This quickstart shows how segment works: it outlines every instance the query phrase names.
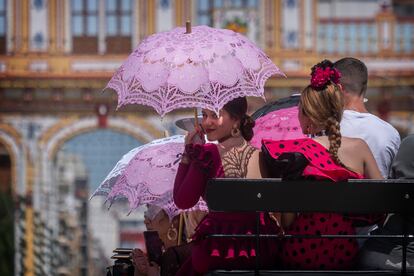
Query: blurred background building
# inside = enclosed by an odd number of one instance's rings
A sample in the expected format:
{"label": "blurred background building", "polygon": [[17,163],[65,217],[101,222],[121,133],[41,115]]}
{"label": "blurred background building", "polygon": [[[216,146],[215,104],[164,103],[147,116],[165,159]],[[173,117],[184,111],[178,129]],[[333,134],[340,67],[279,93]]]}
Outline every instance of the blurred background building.
{"label": "blurred background building", "polygon": [[[89,201],[89,196],[124,153],[137,146],[163,136],[164,128],[174,135],[177,131],[172,122],[177,118],[186,115],[185,111],[175,112],[161,121],[154,111],[141,106],[132,106],[115,112],[117,96],[112,90],[101,93],[112,74],[137,44],[148,35],[183,25],[188,18],[195,25],[203,24],[221,28],[228,28],[244,34],[261,46],[289,78],[283,79],[270,79],[266,85],[266,96],[269,101],[300,91],[308,82],[311,66],[325,58],[335,60],[347,56],[359,57],[368,65],[369,73],[368,108],[390,122],[404,135],[414,132],[413,114],[414,104],[414,1],[405,0],[224,0],[72,0],[0,0],[0,275],[103,275],[113,248],[142,246],[142,212],[136,211],[128,218],[123,204],[108,211],[99,198]],[[264,103],[260,99],[250,99],[251,112]]]}

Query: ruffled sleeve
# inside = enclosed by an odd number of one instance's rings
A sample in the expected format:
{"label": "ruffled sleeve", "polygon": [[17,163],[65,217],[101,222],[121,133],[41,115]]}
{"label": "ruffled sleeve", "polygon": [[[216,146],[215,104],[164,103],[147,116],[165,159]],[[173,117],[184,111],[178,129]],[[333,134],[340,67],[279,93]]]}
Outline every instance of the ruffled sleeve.
{"label": "ruffled sleeve", "polygon": [[214,165],[214,146],[210,146],[213,144],[207,144],[203,145],[199,144],[187,144],[185,148],[185,152],[190,162],[194,167],[201,171],[208,176],[211,176]]}
{"label": "ruffled sleeve", "polygon": [[186,146],[185,153],[189,160],[189,164],[180,164],[176,176],[174,186],[174,191],[173,195],[175,204],[181,209],[187,209],[192,207],[199,201],[200,197],[204,196],[207,181],[211,178],[216,177],[222,177],[224,174],[222,169],[220,156],[216,145],[212,144],[196,145],[190,144]]}

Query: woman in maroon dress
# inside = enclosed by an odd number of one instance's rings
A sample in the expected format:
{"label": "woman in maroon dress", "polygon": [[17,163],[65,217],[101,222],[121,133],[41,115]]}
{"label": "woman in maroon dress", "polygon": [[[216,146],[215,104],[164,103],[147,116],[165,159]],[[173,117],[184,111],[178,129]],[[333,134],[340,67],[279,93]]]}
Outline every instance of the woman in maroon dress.
{"label": "woman in maroon dress", "polygon": [[[249,145],[248,141],[252,138],[254,122],[246,113],[247,109],[247,103],[246,98],[237,98],[225,105],[218,115],[214,111],[203,110],[203,117],[201,125],[209,141],[218,141],[218,144],[204,143],[196,143],[194,138],[201,133],[196,131],[188,134],[186,138],[186,149],[177,173],[174,188],[174,201],[179,208],[186,209],[195,205],[204,194],[208,179],[216,177],[251,178],[261,178],[262,174],[260,165],[259,152]],[[186,275],[202,274],[210,270],[219,268],[228,269],[240,269],[253,268],[255,264],[255,239],[205,238],[209,234],[250,234],[255,233],[256,225],[256,213],[230,213],[210,212],[199,224],[193,237],[192,248],[192,255],[179,271],[178,275]],[[260,244],[262,267],[269,266],[275,262],[277,252],[276,243],[271,241],[264,241]],[[277,233],[279,228],[274,221],[270,219],[269,215],[262,213],[260,217],[260,233]]]}
{"label": "woman in maroon dress", "polygon": [[[332,65],[330,61],[326,60],[312,67],[311,84],[303,90],[300,100],[299,111],[299,120],[304,133],[310,135],[310,138],[280,141],[263,140],[263,152],[273,167],[271,173],[274,177],[327,180],[333,182],[354,179],[366,178],[381,179],[381,174],[370,150],[366,143],[360,139],[341,137],[340,128],[340,123],[343,111],[343,96],[339,82],[340,74]],[[359,247],[355,239],[322,239],[318,238],[306,239],[285,239],[282,245],[279,257],[286,268],[299,269],[346,269],[352,266]],[[300,213],[298,214],[282,214],[282,223],[288,234],[308,234],[312,235],[329,234],[355,234],[354,226],[356,222],[364,222],[371,225],[383,215],[365,216],[346,215],[334,213]]]}

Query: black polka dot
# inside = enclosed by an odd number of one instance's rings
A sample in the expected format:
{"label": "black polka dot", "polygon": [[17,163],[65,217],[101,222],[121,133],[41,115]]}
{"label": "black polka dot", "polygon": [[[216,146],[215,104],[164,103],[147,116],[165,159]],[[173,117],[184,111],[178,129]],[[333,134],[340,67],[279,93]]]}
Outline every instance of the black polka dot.
{"label": "black polka dot", "polygon": [[285,148],[284,144],[279,144],[279,148],[283,148],[281,149]]}
{"label": "black polka dot", "polygon": [[314,156],[318,158],[320,156],[316,153],[314,153]]}
{"label": "black polka dot", "polygon": [[304,229],[306,232],[309,228],[309,226],[307,225],[306,226],[305,224]]}
{"label": "black polka dot", "polygon": [[336,222],[334,223],[333,224],[332,226],[335,228],[338,227],[338,223]]}
{"label": "black polka dot", "polygon": [[312,250],[316,249],[316,244],[314,243],[313,242],[310,246],[310,247]]}
{"label": "black polka dot", "polygon": [[327,164],[331,164],[333,163],[329,160],[327,160]]}
{"label": "black polka dot", "polygon": [[305,248],[302,247],[300,250],[301,253],[304,254],[306,253]]}
{"label": "black polka dot", "polygon": [[320,153],[321,155],[325,155],[321,150]]}
{"label": "black polka dot", "polygon": [[323,223],[327,220],[323,217],[321,217],[320,220],[321,223]]}
{"label": "black polka dot", "polygon": [[326,248],[323,252],[324,255],[328,255],[328,250]]}
{"label": "black polka dot", "polygon": [[312,158],[310,157],[307,158],[309,159],[307,160],[312,161]]}
{"label": "black polka dot", "polygon": [[320,166],[323,168],[326,166],[322,163],[320,163]]}
{"label": "black polka dot", "polygon": [[300,142],[296,141],[295,140],[294,145],[298,145],[299,143]]}
{"label": "black polka dot", "polygon": [[351,256],[351,252],[350,251],[347,251],[345,252],[346,256],[349,256],[347,257]]}
{"label": "black polka dot", "polygon": [[309,145],[305,146],[309,149],[311,148]]}
{"label": "black polka dot", "polygon": [[299,238],[298,241],[298,243],[303,243],[303,239],[301,238]]}
{"label": "black polka dot", "polygon": [[317,147],[317,145],[313,143],[312,144],[313,147]]}
{"label": "black polka dot", "polygon": [[321,235],[321,233],[318,229],[316,232],[315,230],[315,235]]}
{"label": "black polka dot", "polygon": [[292,256],[297,256],[297,252],[298,251],[294,250],[293,249]]}
{"label": "black polka dot", "polygon": [[306,151],[306,148],[302,147],[301,149],[304,151]]}

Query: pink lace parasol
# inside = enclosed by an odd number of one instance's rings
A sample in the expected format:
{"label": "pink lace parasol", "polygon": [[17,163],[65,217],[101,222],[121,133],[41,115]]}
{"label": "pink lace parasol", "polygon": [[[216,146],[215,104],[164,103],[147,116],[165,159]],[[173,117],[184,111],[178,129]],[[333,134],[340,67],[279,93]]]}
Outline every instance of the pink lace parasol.
{"label": "pink lace parasol", "polygon": [[132,52],[128,58],[116,72],[108,83],[107,88],[113,88],[118,94],[118,107],[130,104],[141,104],[151,106],[162,116],[171,111],[178,108],[197,107],[209,109],[217,112],[228,102],[235,98],[245,96],[253,96],[264,97],[264,84],[269,77],[275,74],[284,75],[263,51],[245,37],[230,30],[212,28],[207,26],[197,26],[192,28],[192,33],[186,34],[186,28],[176,28],[168,32],[159,33],[148,37]]}
{"label": "pink lace parasol", "polygon": [[250,143],[253,146],[260,149],[262,139],[283,140],[296,139],[308,137],[302,133],[302,129],[299,122],[298,117],[298,106],[292,106],[294,107],[285,108],[274,111],[267,114],[255,120],[254,135]]}
{"label": "pink lace parasol", "polygon": [[[156,140],[148,144],[139,147],[132,150],[121,159],[93,194],[92,197],[96,195],[101,195],[106,196],[108,201],[112,204],[116,200],[122,198],[127,198],[130,206],[131,211],[144,204],[152,204],[163,208],[171,219],[181,211],[174,203],[172,194],[175,178],[184,147],[184,136],[180,135],[170,137]],[[199,203],[190,210],[208,210],[206,203],[200,199]]]}

